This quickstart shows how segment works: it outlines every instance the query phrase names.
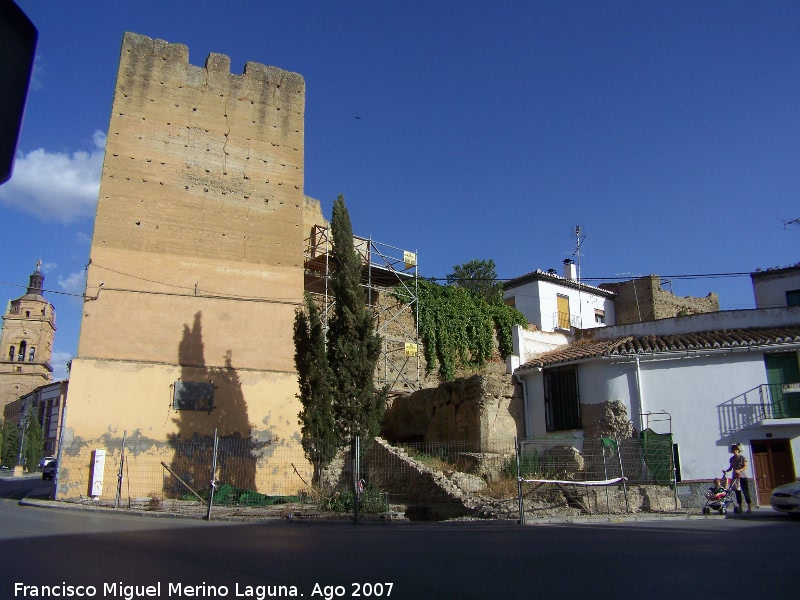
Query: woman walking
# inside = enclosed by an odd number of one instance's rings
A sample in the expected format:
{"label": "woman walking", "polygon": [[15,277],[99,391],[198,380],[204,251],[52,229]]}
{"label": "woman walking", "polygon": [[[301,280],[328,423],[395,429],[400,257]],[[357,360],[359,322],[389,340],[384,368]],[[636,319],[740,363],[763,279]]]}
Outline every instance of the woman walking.
{"label": "woman walking", "polygon": [[741,448],[739,444],[733,444],[730,448],[732,455],[729,462],[729,468],[724,472],[733,472],[731,476],[734,481],[734,487],[737,502],[740,514],[742,511],[742,493],[747,504],[747,513],[751,512],[751,499],[750,495],[747,474],[747,459],[741,452]]}

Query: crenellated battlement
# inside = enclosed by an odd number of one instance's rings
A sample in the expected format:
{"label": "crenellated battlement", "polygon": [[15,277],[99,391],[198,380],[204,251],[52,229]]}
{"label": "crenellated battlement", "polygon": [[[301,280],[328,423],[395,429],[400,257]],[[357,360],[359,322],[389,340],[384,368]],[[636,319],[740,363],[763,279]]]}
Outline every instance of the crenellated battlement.
{"label": "crenellated battlement", "polygon": [[[237,262],[302,268],[305,82],[301,75],[255,62],[247,62],[241,75],[230,74],[230,57],[210,52],[203,67],[191,65],[187,46],[125,32],[109,127],[95,230],[94,254],[111,245],[129,251]],[[216,286],[228,290],[243,283],[239,277]],[[182,272],[178,277],[197,282],[197,273]],[[297,296],[302,296],[302,277],[296,276]]]}
{"label": "crenellated battlement", "polygon": [[197,77],[190,77],[193,71],[199,69],[206,71],[211,76],[225,76],[242,80],[236,85],[246,87],[267,85],[285,89],[286,93],[305,94],[305,82],[302,75],[259,63],[247,61],[241,75],[232,74],[230,56],[212,52],[207,57],[203,67],[197,67],[189,64],[189,50],[186,45],[153,38],[131,32],[125,32],[121,52],[121,65],[125,64],[144,75],[148,71],[179,73],[184,72],[187,77],[186,84],[191,83]]}

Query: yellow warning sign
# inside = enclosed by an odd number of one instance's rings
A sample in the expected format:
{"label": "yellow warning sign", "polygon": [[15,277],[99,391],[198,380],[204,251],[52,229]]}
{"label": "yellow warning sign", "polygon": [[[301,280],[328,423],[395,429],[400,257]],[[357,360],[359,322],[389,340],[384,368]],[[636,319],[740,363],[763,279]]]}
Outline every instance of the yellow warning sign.
{"label": "yellow warning sign", "polygon": [[406,268],[410,268],[416,265],[416,254],[408,251],[404,251],[404,262]]}
{"label": "yellow warning sign", "polygon": [[405,355],[408,357],[412,357],[417,356],[418,346],[414,343],[405,343]]}

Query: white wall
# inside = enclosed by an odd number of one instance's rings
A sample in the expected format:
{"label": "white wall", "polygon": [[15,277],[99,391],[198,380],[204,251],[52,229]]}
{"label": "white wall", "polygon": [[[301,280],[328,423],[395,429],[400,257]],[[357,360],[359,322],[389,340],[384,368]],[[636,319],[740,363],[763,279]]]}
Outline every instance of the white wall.
{"label": "white wall", "polygon": [[[796,471],[800,476],[800,419],[788,419],[739,431],[732,435],[723,434],[717,406],[767,382],[762,352],[752,351],[689,358],[659,359],[640,357],[639,365],[642,404],[641,413],[670,413],[674,442],[678,444],[683,480],[707,480],[719,475],[728,464],[728,448],[732,442],[741,443],[751,465],[751,478],[753,473],[749,447],[751,440],[765,439],[770,434],[773,439],[786,438],[791,439]],[[629,416],[638,430],[646,424],[640,415],[638,403],[637,368],[635,359],[601,359],[580,363],[578,367],[579,389],[582,403],[592,404],[619,399],[628,407]],[[528,436],[547,437],[545,421],[542,373],[536,370],[523,371],[527,396]],[[668,432],[668,423],[654,414],[651,428],[660,433]],[[557,435],[580,435],[581,431],[557,432]]]}
{"label": "white wall", "polygon": [[521,365],[543,353],[568,344],[572,338],[564,333],[560,332],[545,332],[537,330],[528,330],[516,324],[512,329],[512,353],[507,359],[507,372],[512,373]]}
{"label": "white wall", "polygon": [[643,413],[665,411],[671,415],[674,443],[678,443],[683,479],[708,479],[717,476],[723,468],[727,468],[729,453],[728,448],[732,442],[739,442],[747,446],[751,435],[740,432],[732,437],[721,433],[718,406],[731,399],[766,382],[766,372],[762,353],[741,353],[722,357],[688,358],[660,361],[640,361]]}
{"label": "white wall", "polygon": [[604,310],[607,324],[613,324],[615,317],[613,300],[593,293],[585,289],[579,290],[542,280],[535,280],[505,291],[504,298],[515,297],[515,306],[528,320],[532,324],[543,331],[550,332],[556,330],[557,321],[556,316],[558,310],[557,295],[568,296],[572,323],[579,328],[587,329],[598,327],[595,318],[595,309]]}
{"label": "white wall", "polygon": [[753,289],[755,298],[756,308],[762,308],[783,307],[787,306],[786,292],[800,289],[800,267],[786,270],[777,270],[774,272],[767,272],[761,273],[752,278]]}

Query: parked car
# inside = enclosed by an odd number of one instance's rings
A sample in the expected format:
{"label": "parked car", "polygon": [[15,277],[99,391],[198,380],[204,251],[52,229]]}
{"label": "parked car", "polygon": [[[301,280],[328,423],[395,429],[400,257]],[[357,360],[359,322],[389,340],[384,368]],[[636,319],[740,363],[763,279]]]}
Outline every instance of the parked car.
{"label": "parked car", "polygon": [[39,462],[38,468],[42,469],[50,462],[56,460],[56,456],[44,456]]}
{"label": "parked car", "polygon": [[800,515],[800,481],[786,484],[774,489],[771,495],[770,502],[773,509],[777,511]]}
{"label": "parked car", "polygon": [[57,460],[50,460],[45,466],[42,471],[42,479],[45,480],[50,479],[54,479],[57,469]]}

